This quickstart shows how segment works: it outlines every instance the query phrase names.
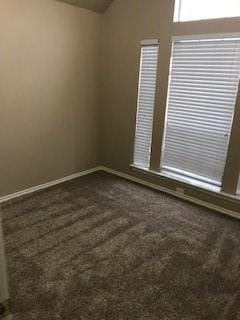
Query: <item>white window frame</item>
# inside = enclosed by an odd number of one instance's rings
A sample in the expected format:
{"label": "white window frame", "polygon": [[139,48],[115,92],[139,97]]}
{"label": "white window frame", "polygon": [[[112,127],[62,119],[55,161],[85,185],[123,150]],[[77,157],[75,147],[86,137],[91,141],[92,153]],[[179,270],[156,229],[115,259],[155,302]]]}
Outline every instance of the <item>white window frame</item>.
{"label": "white window frame", "polygon": [[[153,125],[154,117],[155,101],[156,95],[157,75],[158,67],[159,45],[159,40],[157,39],[145,39],[147,40],[142,40],[140,44],[140,59],[139,70],[138,85],[137,108],[135,123],[134,147],[133,152],[133,165],[136,165],[143,168],[149,168],[150,164],[151,153],[152,137]],[[143,55],[143,48],[150,47],[158,48],[157,49],[157,60],[155,74],[156,74],[156,78],[154,79],[155,83],[153,103],[151,112],[152,112],[152,117],[151,122],[151,126],[148,122],[150,128],[149,128],[151,132],[151,137],[149,143],[149,152],[147,156],[148,158],[147,163],[143,163],[144,161],[143,159],[146,155],[143,156],[141,160],[143,160],[143,161],[139,161],[138,156],[137,156],[139,152],[139,154],[144,150],[140,150],[138,144],[142,142],[139,135],[138,134],[138,129],[141,127],[142,123],[139,123],[139,113],[141,108],[140,97],[142,93],[141,91],[142,81],[143,80],[142,76],[143,72],[142,67],[143,67],[142,63]],[[142,162],[141,164],[139,163]]]}
{"label": "white window frame", "polygon": [[[171,173],[161,170],[161,166],[162,158],[160,160],[160,174],[164,176],[164,175],[177,181],[188,183],[188,184],[197,186],[214,191],[218,193],[221,192],[221,187],[215,186],[210,182],[208,183],[195,179],[194,174],[191,179],[191,177],[182,176],[180,171],[178,175],[178,173]],[[236,32],[234,33],[225,33],[203,34],[195,35],[175,36],[171,37],[172,45],[174,41],[194,40],[221,39],[233,39],[240,38],[240,32]],[[166,104],[166,111],[164,123],[164,130],[162,143],[161,148],[161,156],[164,152],[165,143],[165,139],[167,120],[168,110],[167,105],[168,107],[169,93],[169,86],[171,81],[171,77],[169,76],[168,85],[168,92]],[[169,70],[169,75],[171,75],[172,61],[172,52],[173,48],[172,46],[171,54],[171,58]],[[240,195],[240,177],[239,175],[238,195]],[[179,1],[181,0],[176,0]]]}

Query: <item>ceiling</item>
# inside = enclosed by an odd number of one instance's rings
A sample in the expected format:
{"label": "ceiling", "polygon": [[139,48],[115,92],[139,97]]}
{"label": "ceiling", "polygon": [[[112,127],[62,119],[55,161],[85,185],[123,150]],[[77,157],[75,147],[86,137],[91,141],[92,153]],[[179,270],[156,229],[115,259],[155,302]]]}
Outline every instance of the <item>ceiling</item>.
{"label": "ceiling", "polygon": [[90,10],[99,12],[104,13],[110,5],[114,0],[56,0],[65,3],[76,6]]}

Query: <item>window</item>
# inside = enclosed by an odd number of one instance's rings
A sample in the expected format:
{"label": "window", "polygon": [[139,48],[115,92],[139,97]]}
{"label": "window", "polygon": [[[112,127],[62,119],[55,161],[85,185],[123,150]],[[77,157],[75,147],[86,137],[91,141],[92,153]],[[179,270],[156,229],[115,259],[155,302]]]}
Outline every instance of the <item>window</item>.
{"label": "window", "polygon": [[186,21],[206,19],[233,17],[240,16],[240,0],[175,0],[175,11],[174,20],[175,22],[180,21]]}
{"label": "window", "polygon": [[173,39],[172,56],[169,85],[164,143],[162,148],[161,171],[180,175],[221,187],[222,178],[225,166],[229,140],[238,89],[240,73],[240,39],[227,37],[222,39],[201,39],[177,38]]}
{"label": "window", "polygon": [[240,174],[239,176],[238,184],[237,191],[237,195],[240,196]]}
{"label": "window", "polygon": [[139,78],[138,99],[137,107],[136,128],[135,136],[134,157],[134,164],[141,167],[148,168],[150,159],[152,136],[153,117],[155,100],[155,93],[157,73],[158,53],[159,44],[157,40],[147,40],[142,42],[141,49],[140,72]]}

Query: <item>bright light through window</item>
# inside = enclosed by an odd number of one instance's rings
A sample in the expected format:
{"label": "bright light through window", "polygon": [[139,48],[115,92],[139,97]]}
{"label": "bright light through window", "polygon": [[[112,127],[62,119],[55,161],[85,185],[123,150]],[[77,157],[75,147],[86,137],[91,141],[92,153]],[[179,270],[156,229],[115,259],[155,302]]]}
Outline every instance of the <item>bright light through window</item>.
{"label": "bright light through window", "polygon": [[240,0],[175,0],[175,13],[174,20],[175,22],[182,21],[189,21],[207,19],[223,18],[230,17],[240,17]]}

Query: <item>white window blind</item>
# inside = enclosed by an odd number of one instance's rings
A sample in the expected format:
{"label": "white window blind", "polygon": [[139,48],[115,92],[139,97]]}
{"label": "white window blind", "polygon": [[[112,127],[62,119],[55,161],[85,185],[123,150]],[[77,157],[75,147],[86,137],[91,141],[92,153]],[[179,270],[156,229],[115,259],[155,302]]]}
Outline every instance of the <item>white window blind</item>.
{"label": "white window blind", "polygon": [[163,147],[161,166],[162,171],[166,171],[176,173],[202,181],[220,186],[224,170],[229,140],[239,81],[240,71],[240,39],[226,38],[223,39],[173,40],[172,57],[168,97],[167,113],[165,127],[165,137]]}
{"label": "white window blind", "polygon": [[152,137],[153,119],[155,99],[156,79],[157,75],[158,53],[159,45],[157,40],[148,40],[142,41],[141,48],[141,53],[140,70],[139,77],[138,100],[137,107],[136,128],[135,135],[134,158],[134,165],[136,165],[145,168],[149,167],[151,148]]}

